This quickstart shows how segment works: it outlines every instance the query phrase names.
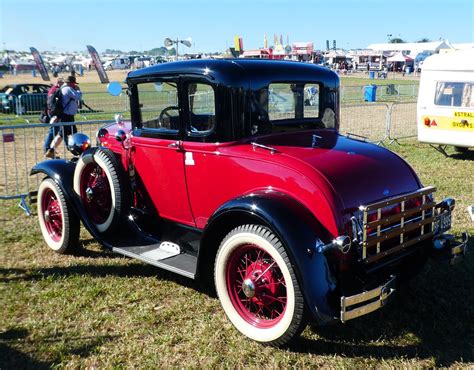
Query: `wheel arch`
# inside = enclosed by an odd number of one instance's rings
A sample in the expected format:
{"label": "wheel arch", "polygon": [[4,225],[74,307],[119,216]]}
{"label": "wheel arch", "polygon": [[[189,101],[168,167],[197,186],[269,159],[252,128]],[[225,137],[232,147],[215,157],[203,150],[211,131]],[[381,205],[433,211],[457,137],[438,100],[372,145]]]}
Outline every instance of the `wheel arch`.
{"label": "wheel arch", "polygon": [[72,188],[72,184],[74,173],[75,167],[75,163],[62,159],[53,159],[51,160],[43,161],[36,164],[30,171],[30,175],[43,174],[55,181],[59,187],[60,187],[68,201],[72,201],[74,207],[74,211],[77,213],[76,204],[73,203],[74,193]]}
{"label": "wheel arch", "polygon": [[314,318],[321,323],[326,323],[333,320],[334,313],[328,302],[328,296],[335,288],[335,280],[332,273],[325,255],[316,251],[314,247],[318,239],[325,240],[330,236],[316,218],[308,209],[287,194],[279,193],[267,193],[263,192],[230,200],[220,207],[209,220],[204,230],[198,257],[198,274],[200,278],[211,279],[213,274],[214,260],[220,244],[226,235],[237,226],[245,224],[257,224],[267,227],[276,234],[285,247],[296,274],[308,307]]}
{"label": "wheel arch", "polygon": [[[94,226],[87,217],[86,213],[73,189],[73,183],[74,173],[76,166],[75,162],[62,159],[53,159],[37,163],[30,171],[30,175],[43,174],[52,179],[61,189],[67,201],[72,206],[72,210],[82,222],[85,227],[98,242],[104,244],[105,240],[103,238],[96,230]],[[85,152],[92,151],[95,149],[89,149]]]}

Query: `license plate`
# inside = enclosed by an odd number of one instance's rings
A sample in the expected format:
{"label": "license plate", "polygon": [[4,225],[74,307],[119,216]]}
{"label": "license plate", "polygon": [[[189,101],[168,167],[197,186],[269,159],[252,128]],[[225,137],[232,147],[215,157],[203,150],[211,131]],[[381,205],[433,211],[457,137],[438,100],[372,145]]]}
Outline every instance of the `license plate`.
{"label": "license plate", "polygon": [[451,212],[447,211],[449,212],[444,212],[436,216],[434,224],[434,234],[437,235],[443,233],[451,228],[451,218],[452,220]]}

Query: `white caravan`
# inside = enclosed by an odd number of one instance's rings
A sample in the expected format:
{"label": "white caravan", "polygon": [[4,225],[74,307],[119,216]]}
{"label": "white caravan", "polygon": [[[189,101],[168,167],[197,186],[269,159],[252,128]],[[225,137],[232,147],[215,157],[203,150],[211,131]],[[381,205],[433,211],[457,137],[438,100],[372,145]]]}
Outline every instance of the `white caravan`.
{"label": "white caravan", "polygon": [[457,151],[463,152],[474,146],[474,48],[430,56],[424,61],[423,65],[418,98],[417,113],[418,141],[442,146],[453,145]]}

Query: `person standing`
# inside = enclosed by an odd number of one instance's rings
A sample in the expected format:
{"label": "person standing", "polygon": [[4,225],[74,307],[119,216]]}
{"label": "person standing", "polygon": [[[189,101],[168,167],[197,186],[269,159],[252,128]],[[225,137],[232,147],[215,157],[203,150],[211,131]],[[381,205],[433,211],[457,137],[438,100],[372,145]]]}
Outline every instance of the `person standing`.
{"label": "person standing", "polygon": [[[64,79],[60,77],[57,80],[56,84],[52,86],[49,90],[47,94],[47,102],[46,113],[47,117],[45,118],[48,120],[43,122],[50,122],[53,115],[52,116],[51,104],[51,100],[53,96],[57,89],[61,87],[64,83]],[[43,146],[44,153],[48,158],[52,154],[49,150],[54,137],[55,137],[59,130],[59,128],[51,125],[48,130]]]}
{"label": "person standing", "polygon": [[[63,112],[57,117],[59,122],[66,123],[75,122],[75,114],[77,113],[82,98],[82,94],[76,81],[76,77],[71,75],[67,77],[65,84],[61,86],[61,101],[63,109]],[[47,153],[47,157],[54,158],[56,150],[63,140],[66,141],[68,137],[77,132],[77,129],[75,125],[68,124],[62,126],[60,132],[55,136]]]}

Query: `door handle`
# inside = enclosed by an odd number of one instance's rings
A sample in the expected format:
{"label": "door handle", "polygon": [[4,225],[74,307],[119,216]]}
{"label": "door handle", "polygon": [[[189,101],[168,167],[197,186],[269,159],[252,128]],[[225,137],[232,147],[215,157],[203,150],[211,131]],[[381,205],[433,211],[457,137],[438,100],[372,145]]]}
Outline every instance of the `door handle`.
{"label": "door handle", "polygon": [[178,150],[182,150],[183,146],[181,141],[177,140],[179,141],[176,141],[167,145],[168,148],[174,148]]}

